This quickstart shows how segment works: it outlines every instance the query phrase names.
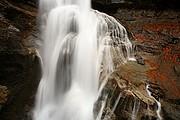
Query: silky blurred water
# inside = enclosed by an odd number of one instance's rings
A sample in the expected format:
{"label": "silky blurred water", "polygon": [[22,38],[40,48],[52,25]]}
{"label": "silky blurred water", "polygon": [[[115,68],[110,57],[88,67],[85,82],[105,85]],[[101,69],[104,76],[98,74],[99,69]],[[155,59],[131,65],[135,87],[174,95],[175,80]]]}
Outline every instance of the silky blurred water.
{"label": "silky blurred water", "polygon": [[39,85],[36,102],[36,106],[34,114],[34,120],[91,120],[95,119],[93,113],[93,106],[98,96],[99,80],[99,74],[101,70],[105,70],[107,75],[120,65],[126,63],[126,61],[133,58],[132,45],[129,40],[125,28],[121,25],[113,18],[105,14],[91,9],[91,0],[40,0],[39,5],[39,14],[41,18],[41,23],[40,27],[42,30],[42,44],[39,49],[39,53],[41,57],[42,67],[42,78]]}

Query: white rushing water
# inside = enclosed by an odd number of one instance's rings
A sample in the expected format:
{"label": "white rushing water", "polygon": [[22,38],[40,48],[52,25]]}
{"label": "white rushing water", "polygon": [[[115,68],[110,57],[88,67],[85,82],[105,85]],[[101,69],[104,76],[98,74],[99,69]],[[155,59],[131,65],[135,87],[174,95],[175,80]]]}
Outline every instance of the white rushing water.
{"label": "white rushing water", "polygon": [[[157,104],[157,108],[158,107],[156,111],[158,118],[158,120],[162,120],[162,118],[160,114],[161,110],[161,103],[152,96],[151,96],[151,92],[148,90],[149,86],[149,85],[146,86],[146,90],[148,93],[148,95],[154,99]],[[150,110],[148,105],[148,107],[148,113]]]}
{"label": "white rushing water", "polygon": [[113,18],[103,13],[97,11],[91,10],[90,0],[40,0],[39,5],[39,10],[41,18],[42,40],[42,44],[40,47],[39,52],[41,57],[42,67],[42,77],[39,86],[37,95],[36,108],[34,114],[34,120],[91,120],[95,119],[93,115],[93,106],[98,94],[99,80],[99,71],[103,69],[108,75],[119,65],[126,63],[126,61],[133,58],[132,45],[129,40],[125,28],[121,25]]}

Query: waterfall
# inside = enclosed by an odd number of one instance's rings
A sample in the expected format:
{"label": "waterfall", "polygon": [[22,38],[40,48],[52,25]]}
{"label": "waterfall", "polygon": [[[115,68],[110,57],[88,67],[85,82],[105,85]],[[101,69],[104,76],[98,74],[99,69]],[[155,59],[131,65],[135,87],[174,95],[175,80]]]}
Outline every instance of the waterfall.
{"label": "waterfall", "polygon": [[102,69],[108,76],[116,68],[120,65],[126,63],[126,61],[133,58],[132,45],[129,40],[125,28],[118,22],[114,18],[107,15],[91,9],[91,0],[40,0],[39,5],[39,13],[41,17],[41,23],[40,27],[42,32],[42,44],[39,49],[42,65],[42,77],[38,89],[36,102],[36,106],[34,114],[34,120],[91,120],[95,119],[93,113],[93,106],[98,95],[99,81],[99,74]]}

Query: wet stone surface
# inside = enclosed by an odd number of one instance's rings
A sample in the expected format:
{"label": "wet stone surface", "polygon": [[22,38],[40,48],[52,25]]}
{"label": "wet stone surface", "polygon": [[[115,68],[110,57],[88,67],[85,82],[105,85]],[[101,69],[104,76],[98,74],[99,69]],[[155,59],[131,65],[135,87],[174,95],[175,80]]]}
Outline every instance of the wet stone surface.
{"label": "wet stone surface", "polygon": [[[180,120],[180,69],[179,65],[180,59],[180,11],[170,4],[177,1],[172,1],[169,5],[171,7],[164,9],[155,9],[152,7],[146,7],[142,9],[142,7],[132,7],[131,2],[135,2],[133,0],[129,0],[125,3],[121,3],[117,6],[117,5],[106,4],[107,8],[98,3],[101,3],[105,4],[104,0],[97,0],[93,3],[96,9],[101,6],[100,10],[105,11],[117,19],[128,29],[133,45],[135,45],[135,53],[137,62],[125,65],[127,67],[121,67],[114,73],[110,77],[104,89],[105,93],[109,92],[107,103],[103,113],[103,117],[107,114],[112,114],[110,119],[125,120],[132,118],[132,104],[136,103],[136,107],[140,103],[139,113],[137,115],[138,120],[146,120],[150,118],[156,120],[157,116],[155,112],[157,106],[152,98],[149,98],[145,89],[146,85],[150,84],[149,90],[152,96],[161,102],[162,108],[161,114],[165,120]],[[0,3],[0,118],[4,120],[30,120],[32,115],[32,110],[34,103],[34,98],[38,83],[40,71],[39,61],[35,54],[34,45],[35,45],[34,40],[38,40],[38,35],[33,31],[37,29],[35,26],[36,20],[37,9],[35,0],[1,0]],[[115,109],[114,113],[110,113],[110,110],[114,105],[120,94],[122,93],[120,97],[121,101],[117,103],[117,109]],[[149,104],[152,111],[147,115],[147,106]],[[162,1],[163,0],[151,1],[160,3],[157,3],[163,6]],[[170,1],[163,1],[166,4]],[[123,8],[119,9],[119,5]],[[175,6],[178,6],[178,1]],[[95,104],[98,106],[98,102]]]}

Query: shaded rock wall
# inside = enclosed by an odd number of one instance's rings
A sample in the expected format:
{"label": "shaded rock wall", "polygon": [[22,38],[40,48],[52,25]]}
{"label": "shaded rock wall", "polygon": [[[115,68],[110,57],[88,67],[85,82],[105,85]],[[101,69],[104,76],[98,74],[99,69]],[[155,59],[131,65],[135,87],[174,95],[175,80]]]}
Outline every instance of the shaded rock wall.
{"label": "shaded rock wall", "polygon": [[[130,7],[131,3],[116,3],[114,7],[112,4],[107,2],[103,3],[111,8],[102,7],[99,10],[105,11],[117,19],[128,29],[131,40],[132,38],[132,42],[135,46],[135,52],[136,58],[138,63],[142,65],[150,65],[151,69],[147,70],[145,74],[147,75],[150,82],[159,87],[153,87],[153,89],[150,89],[153,97],[158,98],[158,94],[162,97],[158,100],[162,103],[162,109],[161,114],[165,120],[180,120],[180,114],[180,81],[179,73],[180,49],[179,50],[180,43],[180,35],[179,31],[180,27],[180,12],[179,8],[175,5],[177,7],[169,7],[173,4],[179,4],[175,2],[168,5],[169,1],[165,1],[161,4],[162,1],[158,1],[156,5],[144,7],[142,6],[138,6]],[[116,120],[123,119],[127,120],[130,115],[129,111],[124,112],[120,109],[115,112]],[[158,90],[162,90],[163,94],[159,94]],[[145,116],[141,119],[146,119],[149,117]],[[121,6],[122,4],[126,4],[128,6]],[[157,119],[155,115],[153,119]],[[102,2],[97,4],[103,4]],[[116,117],[118,113],[119,117]],[[118,83],[113,83],[116,85]]]}
{"label": "shaded rock wall", "polygon": [[35,93],[36,93],[38,82],[40,70],[39,61],[37,57],[33,58],[32,56],[12,53],[14,54],[10,54],[4,53],[6,54],[0,54],[0,59],[1,63],[0,74],[1,79],[0,84],[7,87],[8,91],[8,95],[5,103],[1,102],[0,118],[4,120],[18,120],[31,118],[32,112],[32,108],[34,104]]}
{"label": "shaded rock wall", "polygon": [[[179,46],[180,36],[179,32],[180,26],[180,19],[179,4],[178,0],[123,0],[93,0],[92,4],[94,8],[103,11],[105,11],[120,21],[129,31],[130,36],[134,45],[136,45],[136,55],[139,62],[143,65],[149,64],[151,68],[144,73],[143,74],[149,78],[149,81],[158,86],[151,89],[152,93],[154,92],[154,98],[160,94],[156,91],[160,89],[164,92],[160,100],[162,104],[162,113],[165,120],[176,120],[180,119],[179,111],[180,111],[180,81],[179,75],[180,71],[179,64],[180,59],[179,57],[180,53]],[[37,5],[36,0],[1,0],[0,3],[0,117],[4,120],[12,120],[31,119],[35,93],[40,75],[40,69],[39,62],[34,49],[35,44],[34,41],[38,39],[38,35],[34,31],[38,30],[35,25],[36,23]],[[122,100],[113,117],[117,119],[127,119],[131,117],[127,110],[123,110],[120,104],[124,104]],[[112,98],[109,99],[109,103],[113,103],[119,94],[118,93],[122,89],[116,89],[117,92],[111,94]],[[138,85],[130,79],[131,86],[125,79],[121,83],[125,82],[128,87],[134,88]],[[111,75],[112,81],[108,84],[117,86],[116,81],[121,80],[118,78]],[[140,86],[143,88],[147,83],[140,80]],[[139,118],[146,119],[146,114],[139,114]],[[135,94],[133,93],[128,96],[132,102]],[[143,110],[146,106],[146,102],[141,101],[143,105]],[[113,91],[111,85],[108,91]],[[136,100],[141,100],[137,97],[136,95]],[[123,73],[119,72],[120,77]],[[125,76],[129,76],[129,74],[125,74]],[[144,97],[144,101],[148,98]],[[126,97],[123,98],[125,101]],[[122,114],[125,116],[120,116]]]}
{"label": "shaded rock wall", "polygon": [[[160,86],[164,87],[167,85],[166,89],[167,93],[171,94],[172,95],[168,97],[170,98],[174,97],[172,96],[173,94],[175,98],[180,97],[178,94],[179,94],[179,79],[178,66],[180,57],[179,55],[180,53],[179,48],[180,36],[179,32],[180,26],[179,20],[180,22],[180,12],[178,11],[166,10],[161,11],[145,10],[137,10],[119,9],[118,11],[114,16],[122,22],[132,34],[135,38],[134,44],[136,45],[136,55],[141,54],[146,62],[150,63],[153,68],[154,66],[154,70],[148,72],[149,76],[151,76],[151,80],[154,82],[161,83],[165,83]],[[170,89],[170,87],[172,83],[174,88]],[[175,90],[172,89],[177,89]]]}
{"label": "shaded rock wall", "polygon": [[37,37],[35,33],[36,28],[35,26],[36,22],[35,18],[37,13],[35,1],[25,0],[27,1],[19,0],[1,0],[0,3],[0,118],[3,120],[15,120],[28,119],[31,115],[32,107],[34,103],[34,99],[40,75],[40,66],[38,57],[36,55],[34,48],[35,42],[34,42]]}
{"label": "shaded rock wall", "polygon": [[180,9],[180,8],[179,8],[180,4],[178,0],[92,0],[92,4],[93,8],[100,10],[100,11],[111,12],[118,10],[118,8],[122,8],[135,9],[159,9],[157,10],[165,9]]}

